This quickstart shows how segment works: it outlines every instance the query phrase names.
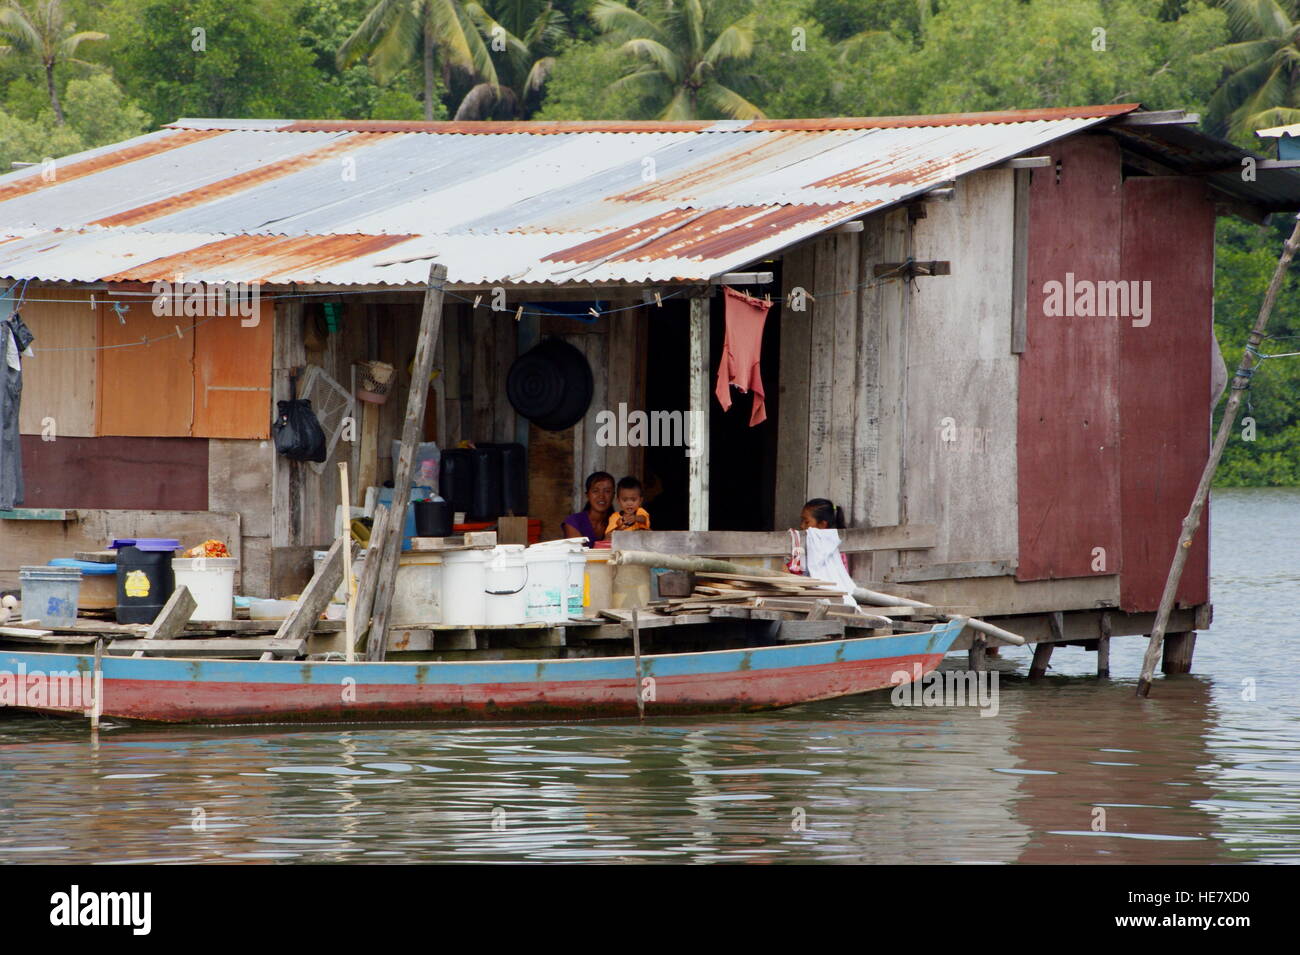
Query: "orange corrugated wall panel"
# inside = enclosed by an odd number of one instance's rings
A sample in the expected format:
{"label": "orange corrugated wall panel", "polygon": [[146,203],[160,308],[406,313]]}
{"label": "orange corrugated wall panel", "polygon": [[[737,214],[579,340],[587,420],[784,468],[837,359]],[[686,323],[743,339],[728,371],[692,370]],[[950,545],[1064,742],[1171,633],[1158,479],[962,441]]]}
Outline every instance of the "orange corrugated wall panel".
{"label": "orange corrugated wall panel", "polygon": [[[120,317],[102,301],[98,306],[99,316],[98,435],[154,437],[187,437],[191,434],[195,337],[192,331],[185,331],[196,319],[153,315],[150,298],[132,299],[129,309]],[[142,338],[161,339],[140,345]]]}
{"label": "orange corrugated wall panel", "polygon": [[268,437],[272,415],[271,388],[273,335],[273,306],[268,302],[261,302],[255,325],[246,326],[240,317],[216,317],[196,328],[194,335],[196,343],[193,394],[194,417],[192,434],[197,437],[264,439]]}

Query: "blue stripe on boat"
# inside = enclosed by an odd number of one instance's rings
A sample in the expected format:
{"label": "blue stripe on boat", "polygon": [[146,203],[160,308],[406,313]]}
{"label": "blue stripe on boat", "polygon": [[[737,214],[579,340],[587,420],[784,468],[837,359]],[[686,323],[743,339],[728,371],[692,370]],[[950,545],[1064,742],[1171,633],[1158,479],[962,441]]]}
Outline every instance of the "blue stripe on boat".
{"label": "blue stripe on boat", "polygon": [[[260,683],[333,685],[350,676],[361,685],[396,685],[428,683],[460,685],[633,679],[635,670],[632,656],[526,661],[345,663],[310,661],[244,661],[104,656],[103,661],[104,679],[115,679],[229,683]],[[951,621],[920,633],[870,638],[835,639],[827,642],[644,656],[643,673],[661,678],[753,670],[786,669],[861,661],[946,653],[961,630],[961,621]],[[29,671],[93,668],[93,655],[0,651],[0,671],[16,672],[20,663]]]}

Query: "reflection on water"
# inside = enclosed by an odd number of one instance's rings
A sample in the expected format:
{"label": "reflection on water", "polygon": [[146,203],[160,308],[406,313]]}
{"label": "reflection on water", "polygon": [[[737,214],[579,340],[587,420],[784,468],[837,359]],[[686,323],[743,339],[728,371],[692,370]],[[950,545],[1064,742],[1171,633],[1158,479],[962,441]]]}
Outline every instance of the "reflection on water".
{"label": "reflection on water", "polygon": [[18,716],[0,721],[0,862],[658,861],[1041,862],[1107,863],[1300,861],[1300,707],[1294,687],[1294,610],[1300,601],[1300,491],[1242,491],[1217,494],[1213,514],[1216,626],[1199,640],[1194,676],[1160,681],[1147,701],[1132,695],[1143,643],[1117,639],[1112,655],[1113,682],[1092,679],[1093,655],[1075,647],[1057,651],[1051,677],[1035,685],[1023,680],[1028,652],[1008,653],[997,717],[981,717],[978,709],[895,708],[883,694],[805,706],[764,716],[554,725],[449,725],[343,729],[106,729],[92,747],[85,724]]}

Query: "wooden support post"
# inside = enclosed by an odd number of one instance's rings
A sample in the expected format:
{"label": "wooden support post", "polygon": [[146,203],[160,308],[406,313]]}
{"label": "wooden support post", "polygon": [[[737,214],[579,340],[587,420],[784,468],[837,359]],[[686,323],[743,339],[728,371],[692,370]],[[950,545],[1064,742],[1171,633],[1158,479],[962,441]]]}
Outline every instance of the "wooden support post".
{"label": "wooden support post", "polygon": [[1192,663],[1196,639],[1196,632],[1180,632],[1168,634],[1164,643],[1162,665],[1162,672],[1167,675],[1176,674],[1185,674],[1191,672]]}
{"label": "wooden support post", "polygon": [[635,684],[636,698],[639,720],[645,720],[645,703],[642,688],[642,674],[640,628],[637,608],[632,608],[631,617],[635,670]]}
{"label": "wooden support post", "polygon": [[968,652],[968,667],[971,671],[978,672],[987,669],[986,658],[986,638],[977,633],[972,635],[972,642]]}
{"label": "wooden support post", "polygon": [[[1183,571],[1192,543],[1201,521],[1201,516],[1215,472],[1234,427],[1241,403],[1250,383],[1269,318],[1291,262],[1300,247],[1300,220],[1296,225],[1286,243],[1266,292],[1258,317],[1250,333],[1237,371],[1231,383],[1231,390],[1212,449],[1182,527],[1160,602],[1153,631],[1150,635],[1136,692],[1141,698],[1149,695],[1156,665],[1161,655],[1162,643],[1175,600]],[[1180,658],[1185,654],[1190,669],[1191,648],[1181,648],[1176,655]]]}
{"label": "wooden support post", "polygon": [[[196,602],[185,585],[177,585],[144,636],[144,640],[162,640],[174,638],[183,631],[197,606]],[[146,654],[142,650],[134,652],[133,657],[142,657]]]}
{"label": "wooden support post", "polygon": [[358,585],[356,604],[353,617],[357,640],[367,632],[376,591],[379,572],[379,552],[378,543],[384,539],[390,512],[388,508],[382,505],[377,505],[373,515],[370,543],[371,543]]}
{"label": "wooden support post", "polygon": [[689,493],[688,530],[707,530],[709,526],[709,469],[710,401],[709,372],[710,350],[709,299],[703,296],[690,299],[690,388],[689,409],[691,413],[691,450],[693,454],[689,458]]}
{"label": "wooden support post", "polygon": [[279,641],[303,641],[307,639],[320,615],[328,604],[344,575],[343,546],[351,546],[350,536],[341,536],[335,540],[328,552],[321,567],[303,591],[294,607],[276,632],[275,639]]}
{"label": "wooden support post", "polygon": [[[345,617],[345,660],[350,663],[355,661],[355,620],[356,586],[352,571],[351,522],[349,518],[350,510],[345,510],[345,516],[342,536],[346,543],[343,549],[344,565],[343,569],[346,606]],[[340,474],[341,498],[345,503],[350,501],[348,473],[347,463],[341,460],[338,464]]]}
{"label": "wooden support post", "polygon": [[1110,678],[1110,643],[1112,627],[1111,615],[1107,612],[1103,612],[1100,619],[1099,630],[1099,637],[1097,645],[1097,674],[1099,678]]}
{"label": "wooden support post", "polygon": [[422,440],[425,409],[436,344],[440,333],[446,267],[435,262],[431,267],[424,299],[402,435],[402,443],[394,481],[394,491],[390,516],[383,540],[378,542],[379,554],[372,549],[367,559],[367,566],[373,561],[379,565],[366,657],[370,660],[384,660],[388,621],[398,567],[405,520],[413,478],[414,454],[418,443]]}
{"label": "wooden support post", "polygon": [[1055,645],[1045,641],[1035,645],[1029,676],[1030,679],[1038,679],[1045,676],[1049,666],[1049,662]]}
{"label": "wooden support post", "polygon": [[1051,633],[1050,640],[1038,643],[1035,647],[1029,675],[1030,680],[1044,677],[1049,667],[1049,662],[1056,644],[1064,641],[1063,613],[1058,611],[1048,614],[1048,620]]}
{"label": "wooden support post", "polygon": [[378,464],[378,437],[380,418],[380,406],[368,401],[358,401],[361,414],[357,483],[354,503],[358,506],[364,505],[366,489],[377,484]]}
{"label": "wooden support post", "polygon": [[103,679],[102,662],[104,643],[104,639],[101,635],[95,642],[92,682],[93,701],[89,716],[92,731],[98,732],[100,718],[103,711],[102,699],[103,689]]}

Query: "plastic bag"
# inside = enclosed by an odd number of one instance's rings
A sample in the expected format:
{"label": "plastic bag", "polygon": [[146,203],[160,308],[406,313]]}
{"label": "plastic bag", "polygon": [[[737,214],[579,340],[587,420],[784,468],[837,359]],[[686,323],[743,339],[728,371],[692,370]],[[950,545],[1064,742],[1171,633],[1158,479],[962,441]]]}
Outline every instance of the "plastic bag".
{"label": "plastic bag", "polygon": [[326,440],[325,435],[312,409],[310,400],[303,399],[277,401],[279,413],[272,429],[276,451],[294,460],[321,462],[326,460]]}

